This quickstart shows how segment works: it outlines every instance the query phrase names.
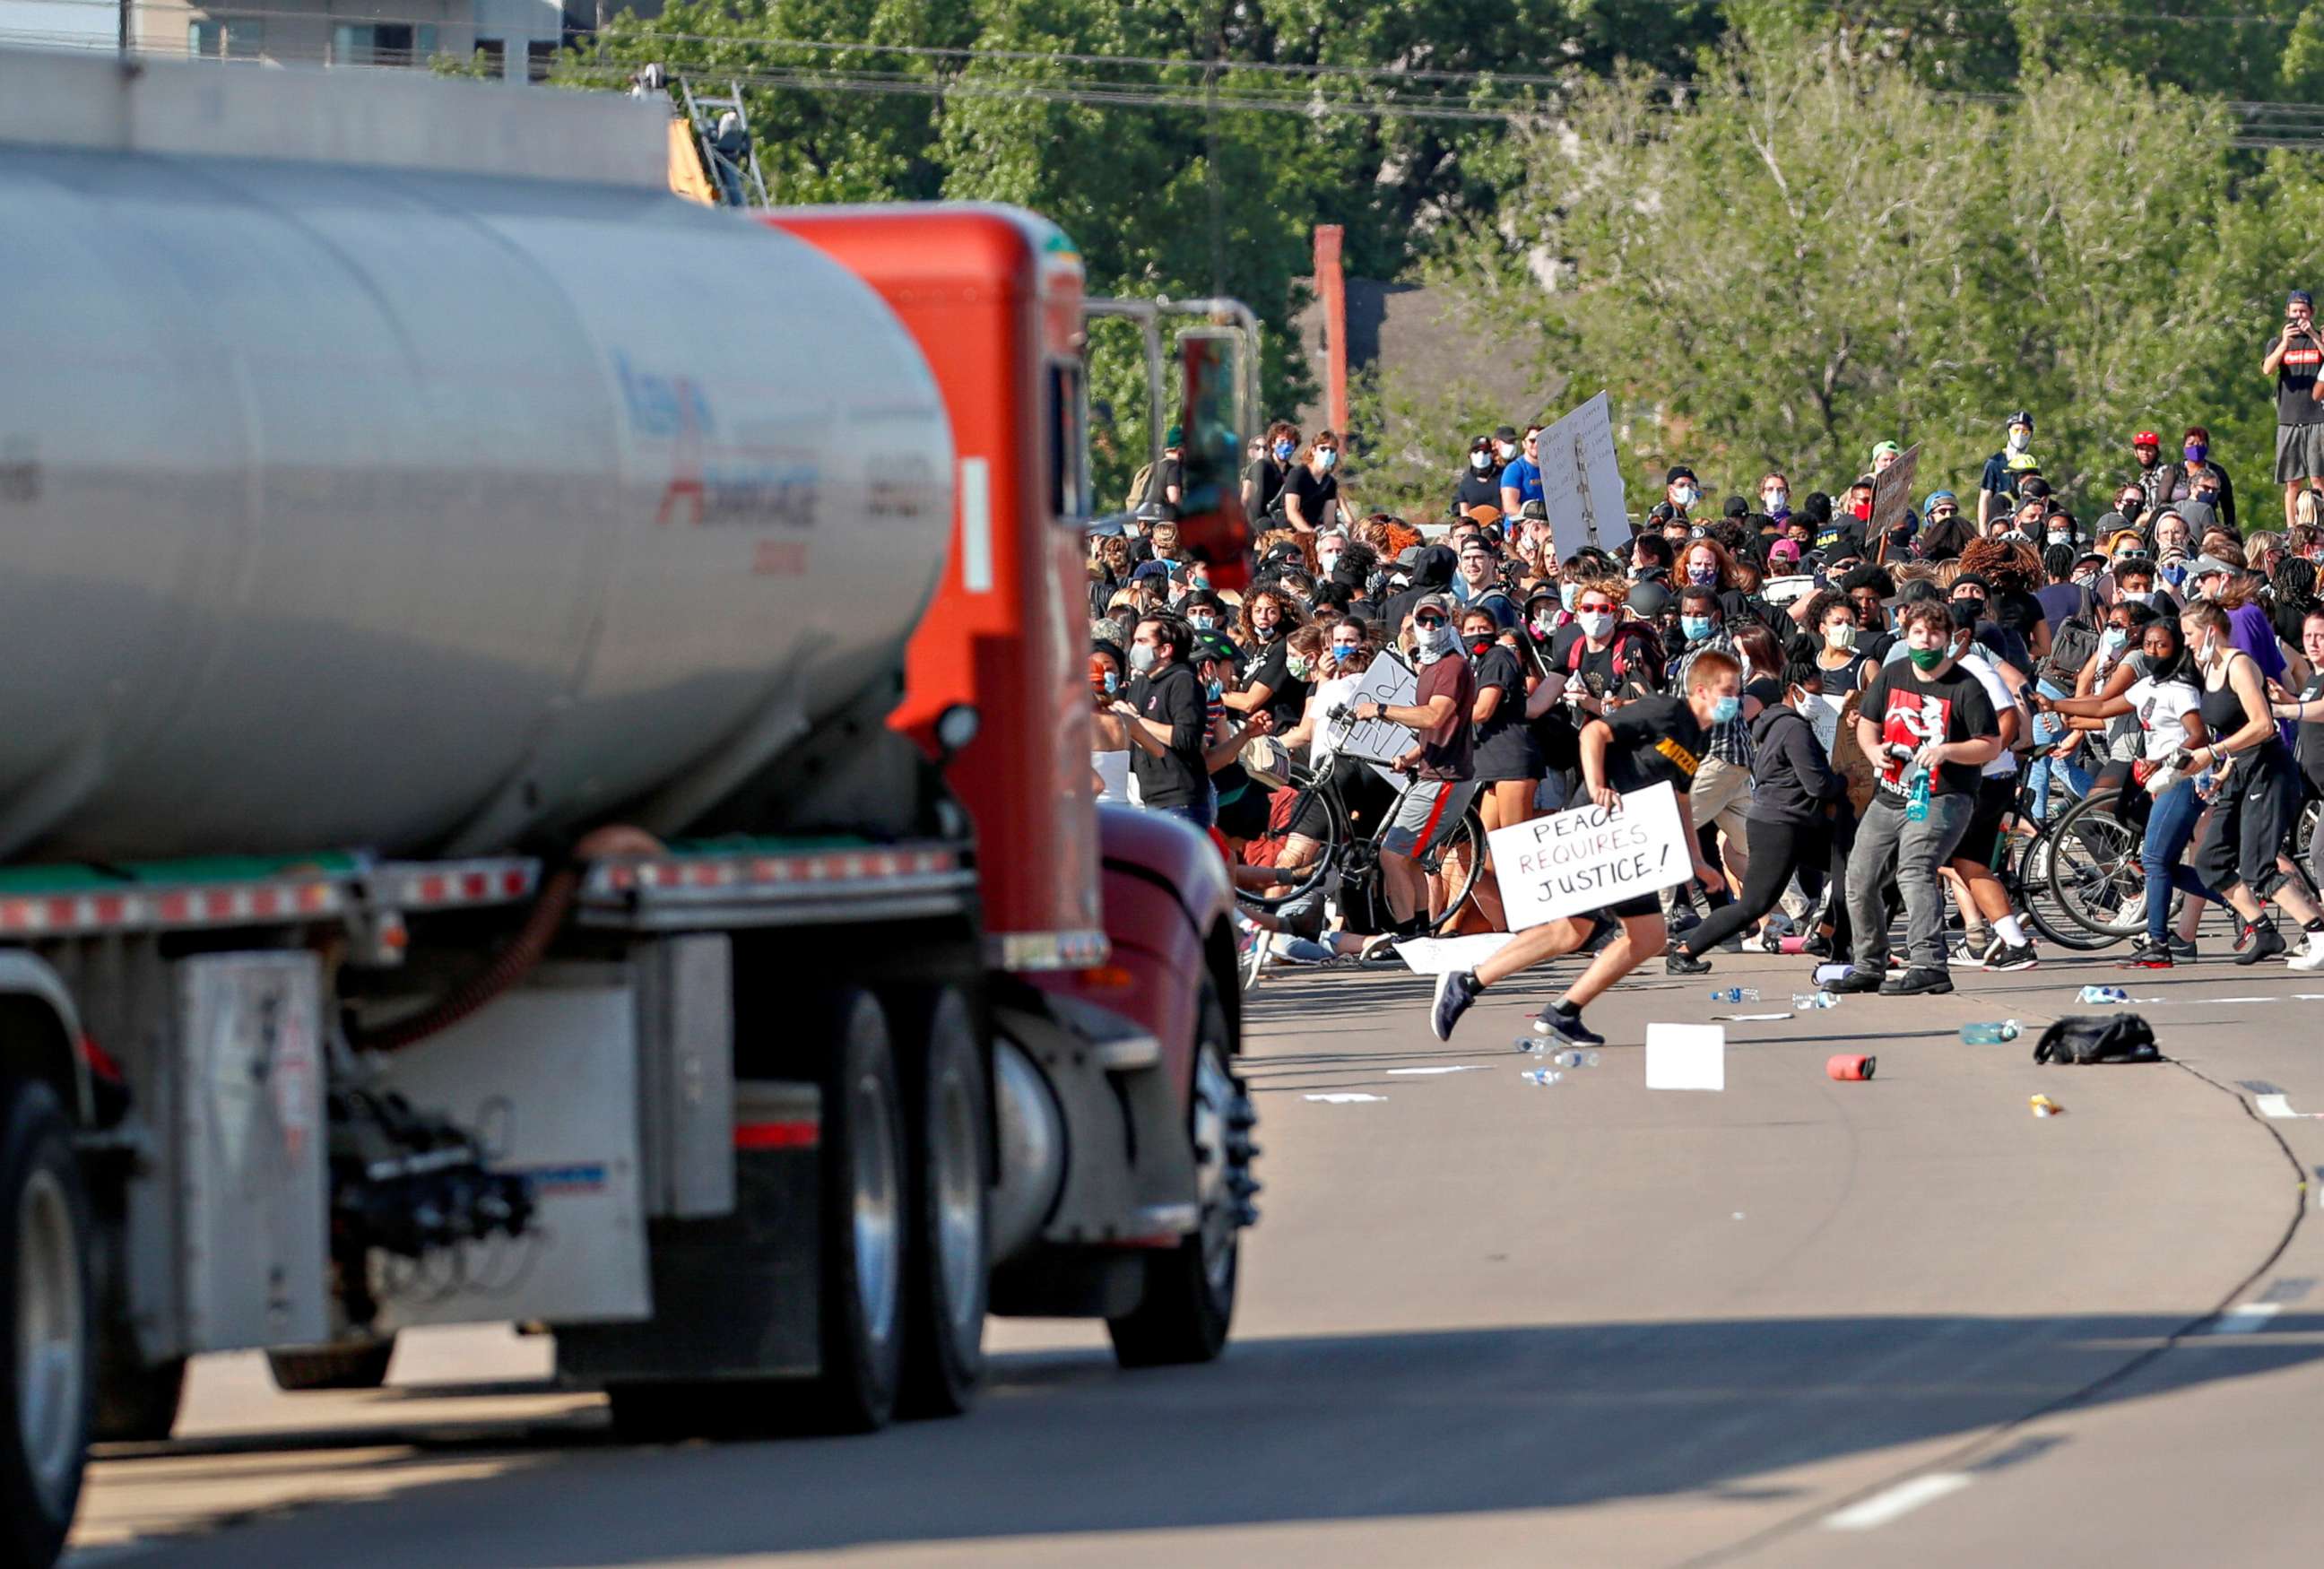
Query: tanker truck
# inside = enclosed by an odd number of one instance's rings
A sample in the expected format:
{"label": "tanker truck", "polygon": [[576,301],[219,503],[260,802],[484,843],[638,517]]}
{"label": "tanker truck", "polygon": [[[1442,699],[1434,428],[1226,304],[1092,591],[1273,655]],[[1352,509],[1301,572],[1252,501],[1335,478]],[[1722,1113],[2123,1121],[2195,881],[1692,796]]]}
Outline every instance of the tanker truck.
{"label": "tanker truck", "polygon": [[[1072,549],[1086,506],[1072,327],[1079,261],[1055,228],[1009,208],[928,215],[976,231],[949,284],[982,300],[980,422],[966,439],[922,348],[871,286],[814,245],[667,194],[663,112],[608,96],[508,93],[389,73],[251,72],[0,53],[0,1566],[51,1562],[73,1517],[89,1439],[167,1436],[191,1354],[263,1348],[289,1389],[376,1384],[401,1328],[509,1322],[553,1336],[560,1377],[606,1389],[618,1431],[646,1435],[813,1424],[853,1431],[967,1407],[981,1378],[986,1312],[1103,1317],[1126,1364],[1202,1361],[1224,1343],[1254,1183],[1226,879],[1209,844],[1169,819],[1091,811]],[[1229,475],[1240,420],[1212,374],[1200,412]]]}

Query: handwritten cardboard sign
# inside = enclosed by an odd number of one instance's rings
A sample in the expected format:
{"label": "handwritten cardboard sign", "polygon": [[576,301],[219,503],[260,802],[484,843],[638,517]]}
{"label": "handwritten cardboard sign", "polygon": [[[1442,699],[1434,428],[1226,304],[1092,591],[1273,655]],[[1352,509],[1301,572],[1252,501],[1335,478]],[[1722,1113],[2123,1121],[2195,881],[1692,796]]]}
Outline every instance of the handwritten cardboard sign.
{"label": "handwritten cardboard sign", "polygon": [[1489,838],[1510,930],[1517,930],[1608,906],[1683,882],[1692,875],[1692,862],[1673,787],[1665,783],[1623,796],[1611,814],[1593,803],[1493,831]]}

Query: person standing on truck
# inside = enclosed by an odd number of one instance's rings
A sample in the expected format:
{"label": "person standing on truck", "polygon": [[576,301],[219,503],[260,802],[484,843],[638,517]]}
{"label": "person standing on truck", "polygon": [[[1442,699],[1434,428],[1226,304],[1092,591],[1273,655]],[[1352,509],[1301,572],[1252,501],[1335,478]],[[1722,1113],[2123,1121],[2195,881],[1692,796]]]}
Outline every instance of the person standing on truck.
{"label": "person standing on truck", "polygon": [[1187,658],[1195,636],[1185,620],[1165,613],[1139,621],[1129,654],[1132,674],[1129,694],[1113,710],[1129,722],[1126,727],[1133,751],[1132,771],[1144,807],[1178,816],[1202,830],[1211,828],[1215,812],[1206,761],[1206,695]]}

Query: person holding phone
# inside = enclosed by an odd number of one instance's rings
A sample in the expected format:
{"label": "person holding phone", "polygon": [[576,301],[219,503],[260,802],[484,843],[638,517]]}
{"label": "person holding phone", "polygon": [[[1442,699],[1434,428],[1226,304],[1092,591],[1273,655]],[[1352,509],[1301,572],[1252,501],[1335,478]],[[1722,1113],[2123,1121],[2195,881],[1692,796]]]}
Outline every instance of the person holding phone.
{"label": "person holding phone", "polygon": [[2272,343],[2264,360],[2263,374],[2275,378],[2277,390],[2276,479],[2284,486],[2284,514],[2287,530],[2295,521],[2294,506],[2302,486],[2324,489],[2324,402],[2319,402],[2319,371],[2324,369],[2324,336],[2314,322],[2312,299],[2306,290],[2294,290],[2288,295],[2284,327]]}

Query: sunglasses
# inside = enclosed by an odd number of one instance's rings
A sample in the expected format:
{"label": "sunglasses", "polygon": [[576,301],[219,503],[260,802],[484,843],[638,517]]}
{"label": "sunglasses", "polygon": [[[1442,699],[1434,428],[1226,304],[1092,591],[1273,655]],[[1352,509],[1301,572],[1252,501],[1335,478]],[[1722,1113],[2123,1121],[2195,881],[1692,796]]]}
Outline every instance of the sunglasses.
{"label": "sunglasses", "polygon": [[1444,626],[1446,623],[1442,617],[1415,617],[1415,626],[1425,629],[1432,629]]}
{"label": "sunglasses", "polygon": [[1615,608],[1610,602],[1584,602],[1577,605],[1577,611],[1583,613],[1610,613]]}

